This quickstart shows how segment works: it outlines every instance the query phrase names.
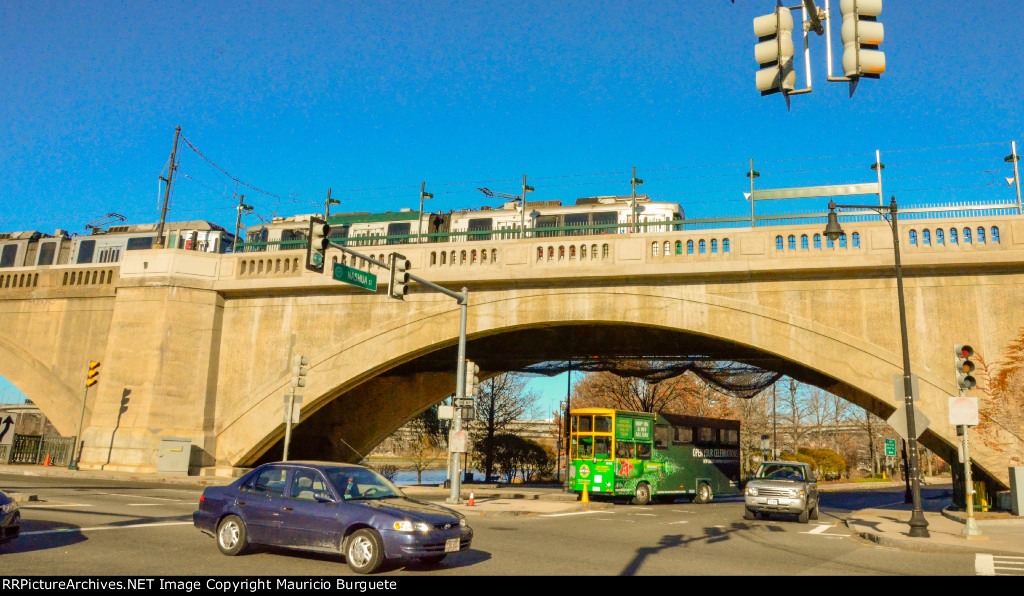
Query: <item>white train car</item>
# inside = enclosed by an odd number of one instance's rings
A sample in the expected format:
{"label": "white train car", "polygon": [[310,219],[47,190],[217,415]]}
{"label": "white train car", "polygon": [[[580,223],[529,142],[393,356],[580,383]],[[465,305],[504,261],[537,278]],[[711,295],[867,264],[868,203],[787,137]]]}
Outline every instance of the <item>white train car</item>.
{"label": "white train car", "polygon": [[[105,231],[94,229],[93,234],[86,236],[77,236],[73,238],[69,262],[75,264],[102,263],[115,263],[121,260],[125,251],[151,249],[156,242],[158,224],[113,225]],[[166,247],[221,254],[232,252],[235,236],[222,227],[202,220],[183,222],[165,222],[163,236]]]}
{"label": "white train car", "polygon": [[57,230],[53,236],[36,231],[22,232],[0,233],[0,268],[6,268],[62,264],[67,263],[71,249],[71,242],[69,234],[63,230]]}
{"label": "white train car", "polygon": [[[520,238],[524,218],[516,201],[495,208],[486,207],[441,213],[421,213],[406,208],[397,212],[373,213],[349,213],[330,216],[331,238],[351,246],[370,246],[394,244],[452,242]],[[528,237],[547,237],[627,233],[633,231],[632,196],[603,196],[577,199],[573,205],[564,205],[559,201],[528,202],[525,222]],[[304,247],[310,214],[279,218],[247,228],[245,251],[297,249]],[[639,231],[669,231],[683,219],[684,215],[679,203],[653,202],[646,194],[636,197]]]}

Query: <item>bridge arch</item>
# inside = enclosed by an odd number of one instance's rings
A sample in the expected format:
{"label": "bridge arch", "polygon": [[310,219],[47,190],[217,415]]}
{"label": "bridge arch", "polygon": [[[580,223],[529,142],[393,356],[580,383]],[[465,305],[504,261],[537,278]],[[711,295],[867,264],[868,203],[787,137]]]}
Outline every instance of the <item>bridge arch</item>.
{"label": "bridge arch", "polygon": [[50,421],[62,435],[69,436],[77,432],[77,426],[81,413],[81,402],[84,391],[85,367],[81,368],[81,379],[83,383],[81,389],[72,388],[49,367],[22,345],[7,337],[0,336],[0,375],[19,388],[37,406],[46,413]]}
{"label": "bridge arch", "polygon": [[[674,332],[691,339],[706,338],[748,353],[761,354],[776,359],[784,373],[817,386],[884,417],[903,405],[893,399],[893,375],[902,374],[902,355],[815,320],[750,302],[672,286],[527,290],[470,293],[468,313],[468,358],[473,359],[473,345],[493,336],[508,335],[531,329],[556,329],[579,325],[633,327]],[[302,423],[295,430],[297,437],[303,425],[313,421],[324,407],[343,408],[349,418],[314,427],[317,433],[338,432],[350,438],[351,451],[365,453],[414,415],[454,391],[454,375],[440,373],[388,379],[388,374],[419,358],[449,349],[458,341],[459,309],[454,303],[425,302],[410,298],[408,316],[395,318],[386,329],[378,328],[339,340],[312,355],[311,386],[307,386]],[[222,465],[249,466],[283,436],[280,404],[288,379],[283,377],[253,397],[243,409],[220,417],[217,432],[217,460]],[[949,386],[920,363],[912,362],[913,371],[920,379],[919,407],[934,421],[944,421]],[[944,424],[935,424],[921,439],[926,447],[948,458],[954,439]],[[345,458],[357,459],[351,452]]]}

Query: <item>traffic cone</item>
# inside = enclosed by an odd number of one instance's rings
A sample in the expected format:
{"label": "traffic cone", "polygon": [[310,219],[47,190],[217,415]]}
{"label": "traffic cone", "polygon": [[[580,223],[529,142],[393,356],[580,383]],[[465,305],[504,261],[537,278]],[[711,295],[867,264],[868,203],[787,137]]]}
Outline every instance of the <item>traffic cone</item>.
{"label": "traffic cone", "polygon": [[45,460],[43,465],[46,466],[51,466],[51,455],[47,452]]}
{"label": "traffic cone", "polygon": [[474,492],[475,491],[471,490],[467,506],[474,506]]}
{"label": "traffic cone", "polygon": [[588,495],[587,484],[585,481],[583,484],[583,488],[581,500],[582,503],[589,503],[589,499]]}

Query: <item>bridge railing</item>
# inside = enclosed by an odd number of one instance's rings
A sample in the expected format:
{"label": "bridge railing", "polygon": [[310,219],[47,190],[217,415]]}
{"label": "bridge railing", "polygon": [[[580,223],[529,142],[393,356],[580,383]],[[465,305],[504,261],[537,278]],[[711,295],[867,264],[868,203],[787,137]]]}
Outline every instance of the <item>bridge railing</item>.
{"label": "bridge railing", "polygon": [[[562,237],[615,235],[630,234],[635,227],[639,233],[661,233],[673,231],[692,231],[820,224],[824,227],[827,217],[827,211],[816,212],[764,213],[748,217],[707,218],[629,223],[618,223],[577,226],[557,226],[549,225],[529,226],[523,231],[518,226],[504,229],[458,231],[416,234],[332,237],[332,241],[350,247],[385,246],[506,240],[515,240],[523,237],[536,239]],[[1014,215],[1018,214],[1016,203],[979,203],[960,202],[899,208],[900,220],[941,219]],[[236,252],[264,252],[305,249],[307,240],[303,239],[259,242],[239,242]],[[881,215],[871,210],[837,211],[840,222],[881,221]]]}

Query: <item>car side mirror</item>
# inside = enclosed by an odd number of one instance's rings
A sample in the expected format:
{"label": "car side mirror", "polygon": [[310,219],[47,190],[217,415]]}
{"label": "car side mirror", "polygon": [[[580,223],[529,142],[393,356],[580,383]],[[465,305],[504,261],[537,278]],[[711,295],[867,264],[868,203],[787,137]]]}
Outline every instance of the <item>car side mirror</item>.
{"label": "car side mirror", "polygon": [[332,503],[336,502],[336,499],[328,493],[324,491],[318,491],[313,494],[315,501],[322,503]]}

